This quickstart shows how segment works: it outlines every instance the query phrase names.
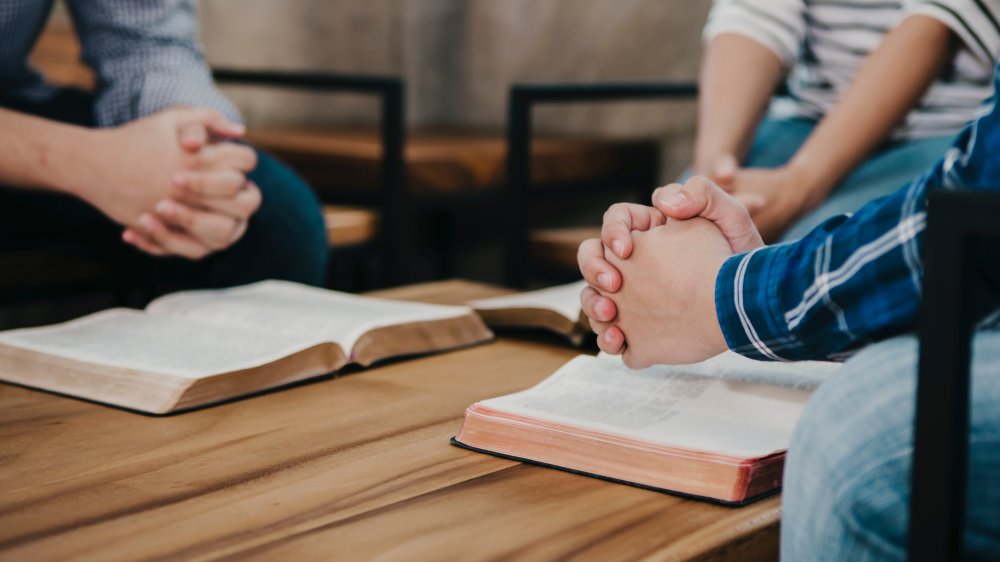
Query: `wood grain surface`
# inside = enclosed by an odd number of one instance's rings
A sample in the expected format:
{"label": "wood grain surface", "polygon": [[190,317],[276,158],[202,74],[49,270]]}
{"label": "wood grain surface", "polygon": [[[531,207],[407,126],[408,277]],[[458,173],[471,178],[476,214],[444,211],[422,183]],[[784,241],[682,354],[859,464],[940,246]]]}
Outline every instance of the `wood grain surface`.
{"label": "wood grain surface", "polygon": [[371,241],[376,234],[378,223],[378,212],[371,209],[360,207],[336,205],[323,205],[322,212],[326,229],[328,242],[332,248],[361,244]]}
{"label": "wood grain surface", "polygon": [[[322,193],[326,190],[369,191],[380,187],[381,145],[377,132],[346,129],[277,129],[255,128],[248,131],[248,140],[283,159]],[[417,131],[407,136],[404,148],[407,188],[418,193],[465,193],[497,189],[503,185],[507,142],[502,135],[468,131]],[[657,165],[658,145],[653,141],[563,137],[539,137],[532,142],[532,183],[537,185],[611,181],[625,185]]]}
{"label": "wood grain surface", "polygon": [[[578,351],[571,348],[525,339],[501,338],[496,342],[450,353],[391,362],[373,368],[170,417],[151,417],[0,383],[0,560],[485,560],[489,559],[692,560],[776,560],[779,497],[734,510],[465,451],[447,444],[460,425],[464,407],[478,400],[523,389],[543,379]],[[452,281],[383,292],[379,294],[447,303],[502,293],[488,286]]]}

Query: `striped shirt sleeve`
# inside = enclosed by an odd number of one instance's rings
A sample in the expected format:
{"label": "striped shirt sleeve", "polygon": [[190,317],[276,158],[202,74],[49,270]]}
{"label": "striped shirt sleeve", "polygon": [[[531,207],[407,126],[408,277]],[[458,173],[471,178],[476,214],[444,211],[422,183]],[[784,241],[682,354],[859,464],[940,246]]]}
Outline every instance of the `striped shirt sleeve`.
{"label": "striped shirt sleeve", "polygon": [[209,69],[204,60],[198,37],[197,15],[194,0],[160,0],[144,2],[127,2],[107,0],[69,0],[68,4],[80,37],[83,59],[94,68],[98,76],[98,91],[95,106],[95,117],[99,126],[114,126],[176,106],[206,107],[216,109],[232,120],[240,120],[238,110],[215,86]]}
{"label": "striped shirt sleeve", "polygon": [[742,35],[761,44],[776,54],[785,66],[791,66],[798,58],[806,28],[803,0],[714,0],[702,37],[706,42],[721,34],[734,33]]}
{"label": "striped shirt sleeve", "polygon": [[[922,247],[927,218],[927,192],[938,189],[1000,190],[1000,110],[995,102],[991,112],[972,123],[957,137],[952,147],[929,173],[890,195],[870,203],[853,215],[832,218],[798,241],[766,247],[728,258],[716,278],[715,297],[717,316],[730,349],[756,359],[787,360],[825,358],[840,359],[867,343],[915,328],[923,276]],[[995,83],[1000,87],[1000,67],[996,68]]]}
{"label": "striped shirt sleeve", "polygon": [[1000,56],[1000,0],[909,0],[904,3],[904,15],[920,14],[931,17],[940,21],[949,27],[961,40],[970,53],[987,68],[991,68]]}

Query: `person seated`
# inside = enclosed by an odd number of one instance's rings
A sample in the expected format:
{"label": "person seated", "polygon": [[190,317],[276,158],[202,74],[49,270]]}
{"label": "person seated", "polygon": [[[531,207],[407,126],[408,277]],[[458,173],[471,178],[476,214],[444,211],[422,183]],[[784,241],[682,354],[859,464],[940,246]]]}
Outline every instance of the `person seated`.
{"label": "person seated", "polygon": [[88,254],[112,266],[120,275],[160,293],[181,288],[236,285],[274,277],[321,286],[325,280],[328,249],[323,221],[315,194],[293,172],[268,155],[236,141],[245,133],[236,108],[215,88],[198,43],[194,0],[161,0],[139,3],[108,0],[68,0],[68,6],[81,42],[83,59],[97,74],[95,93],[51,87],[28,63],[28,55],[52,7],[52,2],[16,0],[0,9],[0,187],[0,238],[6,247],[55,249]]}
{"label": "person seated", "polygon": [[[818,389],[802,415],[789,448],[785,469],[781,537],[782,560],[901,560],[905,557],[918,347],[914,331],[920,304],[928,193],[937,189],[1000,191],[1000,109],[995,102],[990,112],[966,128],[931,172],[852,214],[830,218],[797,241],[766,247],[742,203],[702,176],[655,190],[652,207],[618,203],[606,213],[601,239],[588,240],[579,247],[579,265],[589,285],[580,299],[603,351],[621,355],[628,366],[701,361],[727,349],[760,360],[847,359],[841,369]],[[982,316],[992,313],[974,335],[971,388],[969,499],[965,544],[970,559],[996,560],[1000,553],[1000,434],[1000,313],[993,300],[979,302]],[[1000,64],[994,82],[1000,89]]]}
{"label": "person seated", "polygon": [[765,240],[797,239],[830,216],[854,211],[872,199],[886,194],[932,165],[962,127],[989,108],[992,69],[1000,49],[1000,6],[997,2],[935,1],[865,1],[838,3],[773,0],[762,2],[715,0],[705,29],[706,47],[700,78],[697,138],[694,149],[692,172],[708,177],[746,203]]}

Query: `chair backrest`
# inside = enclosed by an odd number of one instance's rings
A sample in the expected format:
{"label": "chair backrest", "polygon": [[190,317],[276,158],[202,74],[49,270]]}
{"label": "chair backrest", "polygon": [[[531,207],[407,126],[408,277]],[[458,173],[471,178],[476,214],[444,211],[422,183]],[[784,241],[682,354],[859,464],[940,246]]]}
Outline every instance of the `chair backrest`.
{"label": "chair backrest", "polygon": [[247,85],[330,93],[356,93],[376,96],[380,101],[381,180],[382,188],[379,195],[381,241],[385,276],[388,284],[400,284],[408,281],[411,253],[406,245],[406,235],[412,231],[409,201],[405,184],[404,146],[405,138],[405,85],[398,77],[336,73],[217,69],[212,73],[218,83]]}
{"label": "chair backrest", "polygon": [[938,562],[963,559],[968,467],[970,364],[971,345],[974,326],[982,314],[980,297],[987,291],[996,292],[1000,284],[1000,193],[967,191],[934,192],[930,197],[925,249],[923,299],[921,307],[919,372],[916,406],[908,549],[910,561]]}
{"label": "chair backrest", "polygon": [[507,151],[505,205],[507,220],[505,247],[505,284],[519,288],[526,284],[526,273],[528,232],[527,215],[531,170],[532,111],[534,106],[540,104],[555,104],[659,99],[664,100],[694,98],[697,94],[697,84],[690,82],[621,82],[617,83],[560,83],[514,84],[510,89],[507,123]]}

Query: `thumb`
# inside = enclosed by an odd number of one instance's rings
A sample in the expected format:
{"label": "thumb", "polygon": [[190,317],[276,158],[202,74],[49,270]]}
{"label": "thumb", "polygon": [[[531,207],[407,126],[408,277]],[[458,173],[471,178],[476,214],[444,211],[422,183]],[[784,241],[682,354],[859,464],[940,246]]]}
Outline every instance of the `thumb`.
{"label": "thumb", "polygon": [[752,215],[762,210],[766,206],[767,198],[762,194],[754,192],[744,191],[739,191],[732,194],[735,198],[745,206],[748,212]]}
{"label": "thumb", "polygon": [[674,219],[683,220],[698,216],[711,221],[717,226],[726,238],[734,252],[742,252],[762,246],[763,242],[744,204],[704,177],[694,176],[687,181],[683,187],[675,184],[656,190],[653,195],[653,205],[665,215]]}
{"label": "thumb", "polygon": [[726,189],[732,182],[739,167],[739,163],[735,156],[730,153],[724,153],[716,159],[710,172],[710,179]]}
{"label": "thumb", "polygon": [[203,121],[209,132],[216,136],[232,139],[242,137],[246,131],[246,127],[241,123],[232,121],[217,111],[210,110]]}
{"label": "thumb", "polygon": [[216,110],[210,109],[182,109],[177,122],[178,137],[181,146],[185,149],[191,151],[198,151],[209,142],[212,136],[227,138],[239,138],[245,133],[245,125],[230,120]]}

